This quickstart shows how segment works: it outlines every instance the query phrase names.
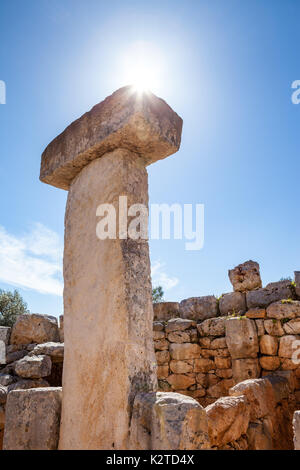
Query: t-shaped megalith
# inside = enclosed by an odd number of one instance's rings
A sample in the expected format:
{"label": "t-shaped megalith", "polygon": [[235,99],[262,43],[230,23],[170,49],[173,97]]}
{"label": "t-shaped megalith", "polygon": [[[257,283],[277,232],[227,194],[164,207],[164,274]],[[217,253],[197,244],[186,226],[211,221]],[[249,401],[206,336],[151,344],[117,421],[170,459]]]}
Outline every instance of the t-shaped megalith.
{"label": "t-shaped megalith", "polygon": [[111,204],[118,209],[119,196],[126,196],[128,207],[138,203],[148,207],[148,179],[146,166],[178,151],[181,138],[182,120],[165,102],[151,93],[137,94],[128,86],[117,91],[73,123],[47,147],[42,156],[40,179],[44,182],[69,191],[65,219],[64,278],[64,335],[65,345],[62,416],[60,439],[60,449],[126,449],[133,401],[136,394],[141,391],[154,391],[156,387],[156,366],[152,338],[152,323],[153,317],[148,239],[137,239],[121,237],[100,239],[96,233],[98,207],[102,204]]}

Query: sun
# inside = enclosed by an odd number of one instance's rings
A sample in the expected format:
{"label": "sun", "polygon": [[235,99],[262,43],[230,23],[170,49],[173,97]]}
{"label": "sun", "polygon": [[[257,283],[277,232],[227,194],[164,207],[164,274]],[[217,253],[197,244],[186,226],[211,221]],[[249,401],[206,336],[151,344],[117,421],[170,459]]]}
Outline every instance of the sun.
{"label": "sun", "polygon": [[141,94],[149,92],[150,90],[154,92],[159,90],[162,80],[163,63],[160,50],[158,50],[150,43],[139,41],[131,46],[122,57],[123,82],[127,85],[131,85],[134,91]]}

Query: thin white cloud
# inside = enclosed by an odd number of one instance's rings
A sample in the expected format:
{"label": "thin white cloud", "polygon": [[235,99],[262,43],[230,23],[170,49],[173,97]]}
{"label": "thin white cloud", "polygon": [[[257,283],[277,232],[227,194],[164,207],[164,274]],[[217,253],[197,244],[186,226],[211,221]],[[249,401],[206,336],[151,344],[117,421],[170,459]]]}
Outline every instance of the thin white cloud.
{"label": "thin white cloud", "polygon": [[31,289],[43,294],[51,294],[61,296],[63,291],[62,270],[62,260],[63,246],[57,233],[49,229],[40,223],[36,223],[31,228],[29,232],[19,237],[9,234],[4,227],[0,226],[0,281],[13,286],[24,288]]}
{"label": "thin white cloud", "polygon": [[170,277],[165,271],[165,263],[161,263],[160,261],[155,261],[152,266],[151,269],[152,282],[153,286],[156,286],[161,285],[164,290],[168,290],[176,286],[179,282],[179,280],[175,277]]}

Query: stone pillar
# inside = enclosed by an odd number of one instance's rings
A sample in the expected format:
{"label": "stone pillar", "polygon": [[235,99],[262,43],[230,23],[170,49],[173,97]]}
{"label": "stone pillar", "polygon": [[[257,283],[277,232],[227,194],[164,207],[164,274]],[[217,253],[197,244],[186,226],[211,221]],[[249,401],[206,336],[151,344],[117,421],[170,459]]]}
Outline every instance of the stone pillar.
{"label": "stone pillar", "polygon": [[48,146],[42,157],[41,180],[58,187],[69,190],[65,220],[64,285],[64,339],[65,345],[62,417],[59,449],[128,449],[129,428],[133,402],[137,392],[156,390],[156,365],[152,340],[152,325],[153,317],[149,253],[147,240],[119,237],[119,226],[117,222],[115,239],[98,239],[96,229],[99,218],[95,215],[100,204],[112,204],[118,217],[119,197],[126,196],[128,207],[136,203],[148,206],[148,186],[146,165],[176,152],[180,144],[182,121],[165,102],[150,94],[139,96],[126,87],[116,92],[70,126]]}

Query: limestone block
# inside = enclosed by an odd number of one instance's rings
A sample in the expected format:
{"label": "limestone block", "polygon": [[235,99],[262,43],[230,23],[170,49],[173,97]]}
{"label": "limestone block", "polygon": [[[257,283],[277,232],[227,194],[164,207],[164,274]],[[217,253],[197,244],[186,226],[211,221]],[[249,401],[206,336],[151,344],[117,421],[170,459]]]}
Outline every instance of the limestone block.
{"label": "limestone block", "polygon": [[34,343],[59,342],[59,333],[57,321],[57,318],[48,315],[32,314],[27,314],[25,315],[20,315],[17,320],[13,327],[10,340],[11,344],[25,344]]}
{"label": "limestone block", "polygon": [[170,363],[170,367],[171,371],[175,374],[183,374],[193,372],[193,365],[192,360],[190,361],[182,361],[172,360]]}
{"label": "limestone block", "polygon": [[165,327],[166,334],[167,333],[168,333],[176,331],[184,331],[192,327],[196,326],[196,322],[192,320],[179,318],[171,318],[167,323]]}
{"label": "limestone block", "polygon": [[232,369],[230,368],[226,368],[228,369],[216,369],[216,371],[215,372],[218,377],[226,379],[231,378],[232,378]]}
{"label": "limestone block", "polygon": [[199,345],[194,343],[184,343],[180,344],[176,343],[171,343],[169,348],[170,352],[171,358],[175,360],[182,360],[199,358],[200,357],[201,349]]}
{"label": "limestone block", "polygon": [[46,355],[51,357],[51,359],[54,363],[59,362],[63,362],[64,354],[64,343],[60,343],[49,342],[47,343],[40,344],[36,346],[35,346],[33,350],[28,354],[29,356]]}
{"label": "limestone block", "polygon": [[254,289],[260,288],[262,285],[260,274],[259,264],[250,260],[244,263],[237,266],[233,269],[228,271],[229,279],[232,284],[235,291],[245,292],[246,291],[250,291]]}
{"label": "limestone block", "polygon": [[250,422],[247,430],[248,450],[272,450],[273,448],[272,441],[272,437],[267,427],[263,423],[259,422]]}
{"label": "limestone block", "polygon": [[253,309],[249,309],[246,313],[246,317],[252,319],[262,319],[266,317],[266,309],[260,308],[251,308]]}
{"label": "limestone block", "polygon": [[247,292],[246,296],[246,300],[248,309],[259,307],[260,308],[265,308],[272,303],[276,302],[283,299],[293,299],[294,295],[292,287],[290,281],[280,281],[278,282],[270,283],[264,288],[258,289],[253,291]]}
{"label": "limestone block", "polygon": [[153,323],[153,331],[163,331],[164,329],[164,324],[163,322],[155,321]]}
{"label": "limestone block", "polygon": [[272,371],[278,369],[280,366],[280,358],[276,356],[261,356],[259,359],[259,361],[261,368],[268,371]]}
{"label": "limestone block", "polygon": [[260,319],[255,319],[255,322],[257,330],[258,337],[259,337],[265,334],[264,320]]}
{"label": "limestone block", "polygon": [[132,87],[123,87],[95,106],[87,113],[67,127],[64,132],[54,139],[45,150],[42,156],[40,179],[44,182],[63,189],[69,189],[72,181],[76,176],[87,164],[109,152],[121,148],[126,149],[138,155],[143,164],[148,165],[160,159],[165,158],[178,150],[180,145],[182,126],[182,119],[161,99],[150,93],[140,95],[134,92]]}
{"label": "limestone block", "polygon": [[142,450],[146,449],[155,450],[185,450],[208,449],[210,445],[208,434],[207,419],[205,411],[197,401],[190,397],[175,393],[168,393],[158,392],[150,394],[142,393],[136,395],[134,403],[130,429],[130,443],[129,448],[133,450]]}
{"label": "limestone block", "polygon": [[300,333],[300,319],[298,318],[297,318],[290,320],[290,321],[283,324],[283,328],[285,333],[289,335],[299,335]]}
{"label": "limestone block", "polygon": [[259,362],[257,358],[249,358],[247,359],[236,359],[232,360],[232,366],[233,376],[235,383],[238,383],[251,378],[258,378],[260,375],[260,369]]}
{"label": "limestone block", "polygon": [[9,374],[0,374],[0,385],[7,386],[11,384],[17,380],[11,375]]}
{"label": "limestone block", "polygon": [[214,359],[216,367],[219,369],[226,369],[231,368],[232,362],[231,358],[229,357],[222,357],[218,356]]}
{"label": "limestone block", "polygon": [[61,388],[39,388],[41,389],[20,390],[16,390],[9,393],[6,408],[6,418],[3,447],[6,450],[56,450],[58,445],[61,407]]}
{"label": "limestone block", "polygon": [[197,324],[197,328],[200,335],[201,336],[224,336],[225,334],[225,325],[226,319],[223,317],[219,317],[217,318],[213,318],[205,320],[201,323]]}
{"label": "limestone block", "polygon": [[225,324],[226,332],[226,341],[230,354],[233,359],[237,359],[250,358],[256,357],[259,349],[258,344],[258,339],[256,327],[254,321],[247,318],[240,319],[238,318],[231,318],[226,320]]}
{"label": "limestone block", "polygon": [[278,348],[278,338],[270,335],[263,335],[260,339],[260,344],[259,342],[260,348],[260,352],[265,355],[270,355],[274,356],[277,354]]}
{"label": "limestone block", "polygon": [[0,386],[0,405],[4,405],[6,403],[8,390],[7,389],[5,386]]}
{"label": "limestone block", "polygon": [[180,314],[181,318],[191,319],[199,322],[210,318],[216,317],[218,313],[218,309],[217,300],[215,296],[205,296],[201,297],[195,297],[186,299],[180,302]]}
{"label": "limestone block", "polygon": [[26,356],[22,359],[16,362],[14,366],[15,373],[19,376],[25,378],[39,379],[40,378],[49,376],[51,372],[51,368],[52,364],[49,356],[41,355],[36,356]]}
{"label": "limestone block", "polygon": [[216,338],[211,341],[210,348],[213,349],[223,349],[227,348],[226,338],[224,337],[219,337],[221,338]]}
{"label": "limestone block", "polygon": [[159,365],[157,368],[157,378],[160,379],[166,379],[169,375],[169,365]]}
{"label": "limestone block", "polygon": [[171,374],[167,379],[168,383],[171,385],[174,390],[183,390],[188,388],[195,384],[196,380],[195,377],[190,376],[182,374]]}
{"label": "limestone block", "polygon": [[294,449],[296,450],[300,450],[300,411],[296,411],[294,414],[293,420],[293,424],[294,442]]}
{"label": "limestone block", "polygon": [[10,336],[11,332],[11,328],[9,327],[0,326],[0,341],[3,341],[5,345],[8,345],[9,343]]}
{"label": "limestone block", "polygon": [[272,336],[281,336],[285,334],[281,322],[278,320],[273,319],[269,319],[264,321],[264,327],[267,333]]}
{"label": "limestone block", "polygon": [[274,395],[272,385],[268,379],[264,378],[259,379],[252,379],[243,381],[232,387],[229,391],[229,396],[238,396],[242,395],[246,396],[247,400],[250,405],[250,417],[251,421],[255,421],[257,418],[261,418],[271,413],[274,408],[276,404]]}
{"label": "limestone block", "polygon": [[165,339],[154,340],[154,346],[155,350],[168,350],[169,346],[169,342]]}
{"label": "limestone block", "polygon": [[222,296],[219,301],[219,308],[221,315],[225,315],[229,314],[236,313],[244,314],[246,311],[246,298],[245,293],[240,292],[236,292],[230,293],[222,295]]}
{"label": "limestone block", "polygon": [[268,375],[264,377],[264,380],[268,380],[271,383],[274,397],[275,399],[276,404],[278,403],[282,403],[283,401],[289,397],[290,390],[289,386],[289,382],[288,378],[282,375],[276,371],[275,373],[271,374]]}
{"label": "limestone block", "polygon": [[154,320],[159,320],[166,321],[179,317],[179,303],[177,302],[159,302],[153,304],[154,318]]}
{"label": "limestone block", "polygon": [[291,359],[296,350],[299,349],[300,345],[300,336],[296,335],[287,335],[282,337],[281,337],[279,341],[279,349],[278,354],[280,357],[287,358]]}
{"label": "limestone block", "polygon": [[205,373],[210,371],[214,371],[216,369],[216,365],[214,361],[210,359],[206,358],[198,358],[200,359],[195,359],[194,364],[194,371],[196,372],[200,372]]}
{"label": "limestone block", "polygon": [[166,336],[164,331],[153,331],[153,339],[155,340],[164,339],[165,337]]}
{"label": "limestone block", "polygon": [[191,339],[189,333],[185,331],[176,331],[168,334],[168,339],[170,342],[177,343],[189,343]]}
{"label": "limestone block", "polygon": [[158,365],[163,365],[167,363],[169,363],[170,359],[170,355],[169,351],[165,350],[161,350],[163,351],[156,351],[155,356],[156,354],[156,358]]}
{"label": "limestone block", "polygon": [[59,317],[59,340],[62,344],[64,341],[64,317],[65,316],[61,315]]}
{"label": "limestone block", "polygon": [[296,301],[290,300],[289,301],[281,300],[282,301],[275,302],[268,306],[266,311],[267,313],[267,317],[270,318],[274,318],[278,320],[288,319],[292,319],[298,317],[300,317],[300,301]]}
{"label": "limestone block", "polygon": [[219,399],[205,408],[208,419],[208,430],[211,443],[212,446],[220,446],[236,440],[241,436],[246,433],[249,422],[249,407],[245,396],[239,396],[235,397],[227,397]]}

